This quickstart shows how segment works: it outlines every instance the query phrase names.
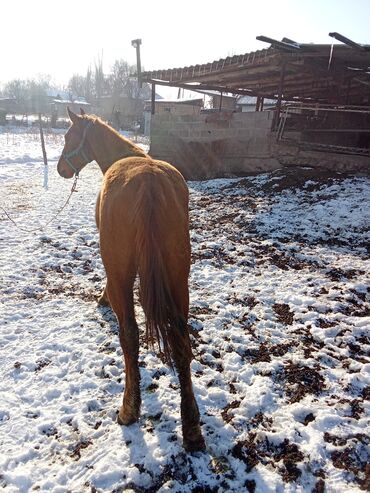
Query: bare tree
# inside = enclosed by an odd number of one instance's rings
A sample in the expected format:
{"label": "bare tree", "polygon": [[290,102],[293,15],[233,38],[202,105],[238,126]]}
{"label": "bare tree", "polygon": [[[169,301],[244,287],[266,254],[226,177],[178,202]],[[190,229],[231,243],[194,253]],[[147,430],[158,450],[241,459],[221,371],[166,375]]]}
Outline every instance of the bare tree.
{"label": "bare tree", "polygon": [[130,66],[125,60],[121,59],[115,61],[112,67],[111,73],[109,75],[107,79],[110,91],[113,96],[118,96],[123,94],[127,95],[126,90],[127,85],[131,75],[134,71],[134,66]]}
{"label": "bare tree", "polygon": [[42,113],[46,113],[48,110],[48,91],[51,87],[50,81],[51,79],[50,75],[41,74],[36,77],[38,78],[28,80],[27,83],[29,93],[30,109],[31,112]]}
{"label": "bare tree", "polygon": [[24,80],[18,79],[14,79],[5,84],[3,92],[6,96],[16,99],[20,111],[24,113],[35,112],[45,112],[47,109],[47,92],[51,87],[50,79],[52,78],[48,75],[39,75],[37,78]]}
{"label": "bare tree", "polygon": [[83,96],[85,95],[86,83],[86,77],[83,76],[78,74],[74,74],[70,79],[68,83],[68,91],[72,94],[78,96]]}
{"label": "bare tree", "polygon": [[3,94],[8,97],[17,99],[16,100],[19,104],[23,104],[27,101],[28,97],[28,93],[29,93],[27,85],[27,81],[19,79],[13,79],[4,85]]}
{"label": "bare tree", "polygon": [[98,57],[97,61],[95,63],[94,80],[95,86],[95,96],[97,100],[98,106],[99,104],[100,98],[104,95],[105,91],[106,84],[105,83],[105,78],[103,68],[103,60],[102,56]]}
{"label": "bare tree", "polygon": [[84,93],[83,93],[86,100],[87,101],[91,103],[94,92],[93,76],[92,71],[90,66],[89,66],[86,73],[85,82],[85,89]]}

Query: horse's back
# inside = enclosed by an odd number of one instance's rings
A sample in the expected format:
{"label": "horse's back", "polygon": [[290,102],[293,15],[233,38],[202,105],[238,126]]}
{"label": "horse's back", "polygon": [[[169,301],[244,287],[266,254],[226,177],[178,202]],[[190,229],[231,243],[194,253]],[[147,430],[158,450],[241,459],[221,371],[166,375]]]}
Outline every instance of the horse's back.
{"label": "horse's back", "polygon": [[[138,214],[135,208],[146,206],[148,210],[143,212],[153,214],[154,209],[159,213],[166,211],[168,222],[175,215],[179,221],[182,215],[187,222],[188,216],[188,189],[182,174],[174,167],[167,162],[138,157],[133,157],[119,160],[111,166],[104,177],[100,197],[100,216],[102,220],[120,221],[122,215],[132,215],[132,221],[135,221],[134,216]],[[109,213],[104,214],[104,209],[109,209]]]}

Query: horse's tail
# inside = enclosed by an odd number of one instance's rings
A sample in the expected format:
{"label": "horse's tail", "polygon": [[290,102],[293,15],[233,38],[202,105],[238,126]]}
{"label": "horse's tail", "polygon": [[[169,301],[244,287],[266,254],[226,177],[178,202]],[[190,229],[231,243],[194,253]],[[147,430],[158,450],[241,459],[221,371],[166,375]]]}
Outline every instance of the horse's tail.
{"label": "horse's tail", "polygon": [[169,227],[166,223],[166,208],[165,199],[160,190],[153,182],[153,177],[149,177],[148,181],[144,182],[140,188],[137,196],[135,220],[136,230],[136,244],[138,263],[138,270],[140,281],[140,299],[146,318],[146,340],[149,346],[153,347],[156,342],[166,361],[171,367],[174,359],[174,351],[178,348],[182,355],[191,358],[192,354],[187,328],[187,321],[176,305],[172,296],[168,268],[168,262],[166,262],[166,231]]}

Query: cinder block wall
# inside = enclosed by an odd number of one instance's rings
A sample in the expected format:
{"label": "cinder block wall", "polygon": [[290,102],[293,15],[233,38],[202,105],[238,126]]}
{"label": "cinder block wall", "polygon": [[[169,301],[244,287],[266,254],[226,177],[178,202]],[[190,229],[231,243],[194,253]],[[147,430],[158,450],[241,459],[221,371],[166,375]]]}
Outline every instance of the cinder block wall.
{"label": "cinder block wall", "polygon": [[151,142],[150,153],[153,157],[167,161],[174,165],[189,179],[197,179],[253,173],[272,170],[279,167],[279,162],[271,155],[272,139],[270,132],[273,116],[273,112],[252,112],[238,113],[223,111],[224,112],[206,113],[190,115],[175,115],[171,113],[153,115],[151,122]]}
{"label": "cinder block wall", "polygon": [[186,179],[202,179],[250,174],[271,171],[286,166],[311,166],[349,172],[369,172],[369,157],[314,151],[307,151],[295,146],[276,142],[276,136],[271,130],[273,115],[272,111],[238,113],[223,111],[212,113],[204,113],[189,115],[176,115],[169,113],[153,115],[151,123],[151,145],[149,153],[155,158],[170,162],[182,172]]}

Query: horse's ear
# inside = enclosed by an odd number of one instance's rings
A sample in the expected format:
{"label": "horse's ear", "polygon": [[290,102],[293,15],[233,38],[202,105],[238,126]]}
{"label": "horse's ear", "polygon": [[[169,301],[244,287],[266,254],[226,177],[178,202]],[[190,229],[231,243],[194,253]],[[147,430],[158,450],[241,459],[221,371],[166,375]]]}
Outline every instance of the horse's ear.
{"label": "horse's ear", "polygon": [[68,115],[70,119],[72,122],[73,123],[77,123],[79,119],[79,116],[69,109],[69,107],[67,107],[67,109]]}
{"label": "horse's ear", "polygon": [[80,108],[80,115],[83,116],[86,114],[84,110],[82,109],[84,108]]}

